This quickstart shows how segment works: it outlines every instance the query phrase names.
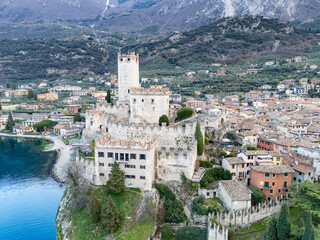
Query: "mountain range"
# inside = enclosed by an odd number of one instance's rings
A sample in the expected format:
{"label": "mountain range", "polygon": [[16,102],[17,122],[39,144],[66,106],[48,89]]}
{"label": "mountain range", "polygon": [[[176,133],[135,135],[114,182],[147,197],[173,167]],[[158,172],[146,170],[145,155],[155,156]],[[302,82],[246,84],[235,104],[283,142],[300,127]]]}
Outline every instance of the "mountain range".
{"label": "mountain range", "polygon": [[0,22],[11,22],[15,23],[36,22],[50,22],[67,20],[72,21],[78,21],[86,19],[91,19],[91,24],[98,25],[112,29],[132,31],[133,30],[141,30],[151,26],[158,26],[161,31],[169,31],[191,29],[204,24],[226,17],[248,15],[259,15],[272,18],[277,18],[288,21],[292,21],[303,24],[315,22],[320,14],[320,0],[35,0],[0,0]]}

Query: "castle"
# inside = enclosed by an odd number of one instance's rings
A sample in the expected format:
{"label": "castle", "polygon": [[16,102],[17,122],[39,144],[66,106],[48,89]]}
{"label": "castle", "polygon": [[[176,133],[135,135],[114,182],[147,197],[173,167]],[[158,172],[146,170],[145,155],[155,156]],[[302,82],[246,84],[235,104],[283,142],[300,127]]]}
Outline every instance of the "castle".
{"label": "castle", "polygon": [[197,122],[201,122],[202,132],[206,126],[217,127],[223,123],[224,114],[220,112],[212,115],[195,116],[185,124],[158,125],[159,118],[165,113],[169,118],[174,116],[169,106],[169,89],[142,88],[139,83],[139,56],[134,53],[123,55],[118,53],[118,74],[119,90],[118,101],[113,104],[105,102],[96,104],[96,108],[86,111],[86,126],[83,133],[84,138],[95,140],[95,162],[77,156],[78,161],[86,170],[86,176],[94,185],[102,185],[106,183],[114,162],[118,162],[126,177],[125,182],[128,187],[134,187],[149,191],[156,180],[179,180],[183,172],[187,178],[191,179],[196,168],[197,152],[197,142],[194,135]]}

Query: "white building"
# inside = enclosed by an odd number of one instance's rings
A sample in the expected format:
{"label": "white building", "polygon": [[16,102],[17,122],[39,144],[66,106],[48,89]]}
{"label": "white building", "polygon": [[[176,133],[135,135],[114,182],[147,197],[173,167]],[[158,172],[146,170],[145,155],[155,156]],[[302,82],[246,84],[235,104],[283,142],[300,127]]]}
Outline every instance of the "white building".
{"label": "white building", "polygon": [[139,188],[145,190],[151,190],[155,177],[155,154],[157,143],[157,139],[155,138],[150,141],[146,141],[140,140],[141,141],[118,139],[111,139],[109,133],[96,140],[95,157],[96,161],[95,166],[95,185],[102,185],[106,183],[114,162],[118,163],[120,167],[125,173],[125,182],[127,187]]}
{"label": "white building", "polygon": [[224,204],[224,207],[230,211],[245,209],[247,209],[251,207],[251,195],[252,193],[250,189],[243,183],[238,181],[230,180],[219,181],[218,191],[218,195]]}
{"label": "white building", "polygon": [[242,180],[246,179],[246,162],[240,157],[233,157],[229,158],[224,158],[222,161],[222,166],[225,170],[229,170],[231,172],[233,181],[234,180]]}
{"label": "white building", "polygon": [[308,180],[313,182],[316,179],[315,168],[313,168],[313,167],[301,164],[292,167],[295,172],[293,173],[292,174],[292,181],[293,183],[296,182],[300,183]]}

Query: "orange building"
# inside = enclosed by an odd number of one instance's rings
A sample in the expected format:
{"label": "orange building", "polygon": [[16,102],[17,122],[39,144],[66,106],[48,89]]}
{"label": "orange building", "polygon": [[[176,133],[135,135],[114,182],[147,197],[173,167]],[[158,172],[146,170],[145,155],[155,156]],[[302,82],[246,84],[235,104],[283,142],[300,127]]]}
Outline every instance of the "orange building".
{"label": "orange building", "polygon": [[289,191],[289,187],[292,182],[292,174],[294,171],[290,166],[286,165],[273,165],[269,166],[251,166],[251,179],[250,184],[259,188],[264,191],[268,200],[273,200],[277,197],[287,194]]}

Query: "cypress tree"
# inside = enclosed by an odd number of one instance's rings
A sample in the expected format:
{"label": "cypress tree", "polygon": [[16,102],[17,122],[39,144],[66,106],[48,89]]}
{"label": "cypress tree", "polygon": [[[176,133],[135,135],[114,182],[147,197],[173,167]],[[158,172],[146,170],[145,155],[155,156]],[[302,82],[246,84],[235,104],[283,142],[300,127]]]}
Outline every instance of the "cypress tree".
{"label": "cypress tree", "polygon": [[0,102],[0,112],[2,109],[2,104]]}
{"label": "cypress tree", "polygon": [[203,136],[201,131],[199,122],[197,122],[195,134],[195,137],[197,141],[197,153],[198,155],[202,155],[204,149],[204,145]]}
{"label": "cypress tree", "polygon": [[105,99],[106,99],[107,103],[111,103],[111,93],[109,88],[107,91],[107,95]]}
{"label": "cypress tree", "polygon": [[289,240],[290,238],[290,221],[289,210],[287,204],[284,204],[281,209],[280,212],[280,214],[276,225],[277,229],[277,236],[279,240]]}
{"label": "cypress tree", "polygon": [[15,124],[13,120],[13,118],[11,112],[9,112],[8,120],[6,124],[6,130],[12,131],[13,127],[15,126]]}
{"label": "cypress tree", "polygon": [[268,240],[277,240],[277,235],[276,220],[275,216],[273,214],[273,216],[269,222],[268,229]]}
{"label": "cypress tree", "polygon": [[120,226],[122,222],[122,218],[114,202],[110,196],[108,196],[107,203],[103,208],[101,214],[101,221],[102,225],[106,228],[106,230],[112,233]]}
{"label": "cypress tree", "polygon": [[100,221],[101,209],[101,205],[99,201],[99,200],[94,197],[91,204],[91,209],[92,219],[94,223],[99,223]]}
{"label": "cypress tree", "polygon": [[112,167],[110,176],[107,182],[107,188],[111,191],[117,193],[122,193],[125,189],[125,178],[124,171],[121,170],[118,163],[116,162],[114,162],[113,167]]}
{"label": "cypress tree", "polygon": [[169,119],[166,114],[163,114],[159,119],[159,126],[163,125],[162,124],[162,123],[166,123],[167,126],[169,126],[170,122],[169,124]]}
{"label": "cypress tree", "polygon": [[306,221],[304,235],[303,233],[302,240],[311,240],[315,239],[314,227],[313,227],[311,214],[309,210],[308,215]]}

